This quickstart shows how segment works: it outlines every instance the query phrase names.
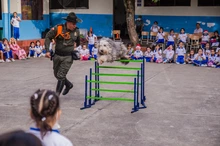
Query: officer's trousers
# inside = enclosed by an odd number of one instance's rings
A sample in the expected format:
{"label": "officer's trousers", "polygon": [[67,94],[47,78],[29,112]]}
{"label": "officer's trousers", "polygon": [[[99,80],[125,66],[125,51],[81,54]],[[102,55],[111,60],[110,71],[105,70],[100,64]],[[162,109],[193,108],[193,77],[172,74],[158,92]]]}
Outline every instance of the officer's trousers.
{"label": "officer's trousers", "polygon": [[73,63],[73,61],[72,56],[60,56],[56,54],[55,53],[53,60],[53,64],[54,76],[59,80],[65,80],[66,78],[66,76]]}

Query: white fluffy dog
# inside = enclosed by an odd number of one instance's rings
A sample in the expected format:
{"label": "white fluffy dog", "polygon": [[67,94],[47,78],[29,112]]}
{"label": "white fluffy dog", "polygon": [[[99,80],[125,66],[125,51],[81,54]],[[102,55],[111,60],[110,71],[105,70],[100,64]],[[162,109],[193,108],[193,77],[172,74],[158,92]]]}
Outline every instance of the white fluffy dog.
{"label": "white fluffy dog", "polygon": [[[97,59],[99,64],[101,64],[105,62],[110,62],[112,63],[114,61],[123,59],[124,60],[130,59],[129,58],[129,56],[125,54],[127,54],[127,49],[123,43],[121,42],[115,42],[112,40],[108,38],[102,38],[98,43],[98,55]],[[120,61],[124,64],[128,64],[129,63],[128,61],[122,62],[124,61]]]}

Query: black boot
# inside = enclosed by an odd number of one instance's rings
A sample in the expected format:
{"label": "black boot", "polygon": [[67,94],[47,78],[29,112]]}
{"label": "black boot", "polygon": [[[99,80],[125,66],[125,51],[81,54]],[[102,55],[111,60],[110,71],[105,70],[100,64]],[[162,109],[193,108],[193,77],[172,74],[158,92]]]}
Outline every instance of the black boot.
{"label": "black boot", "polygon": [[65,83],[65,80],[58,80],[56,90],[56,92],[59,96],[62,91]]}
{"label": "black boot", "polygon": [[65,85],[66,87],[63,92],[63,95],[69,94],[68,93],[71,88],[73,88],[73,84],[68,80],[66,78],[65,83]]}

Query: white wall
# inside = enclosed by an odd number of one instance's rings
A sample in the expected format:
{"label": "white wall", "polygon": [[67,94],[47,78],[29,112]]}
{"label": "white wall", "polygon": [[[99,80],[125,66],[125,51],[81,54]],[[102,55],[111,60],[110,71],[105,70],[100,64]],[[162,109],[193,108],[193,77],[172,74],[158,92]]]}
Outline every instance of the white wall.
{"label": "white wall", "polygon": [[208,7],[198,7],[198,0],[191,0],[191,6],[185,7],[144,7],[144,0],[142,0],[142,5],[141,7],[137,7],[137,3],[135,9],[135,14],[138,15],[157,15],[174,16],[220,16],[220,6]]}
{"label": "white wall", "polygon": [[72,11],[79,14],[113,14],[113,0],[89,0],[89,9],[53,9],[49,11],[51,12],[68,13]]}

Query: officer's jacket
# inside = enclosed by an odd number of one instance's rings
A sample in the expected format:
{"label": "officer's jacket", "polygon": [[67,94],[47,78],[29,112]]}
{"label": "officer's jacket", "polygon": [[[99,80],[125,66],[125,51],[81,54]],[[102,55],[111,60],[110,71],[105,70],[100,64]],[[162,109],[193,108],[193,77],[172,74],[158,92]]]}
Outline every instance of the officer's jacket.
{"label": "officer's jacket", "polygon": [[[80,44],[80,35],[79,30],[76,26],[76,29],[72,31],[67,29],[66,24],[61,24],[52,28],[47,34],[45,40],[45,48],[49,53],[49,47],[52,40],[53,39],[55,40],[56,44],[55,48],[55,52],[67,53],[67,54],[71,53],[74,49],[74,44],[75,42],[78,47]],[[59,34],[58,28],[60,26],[62,26],[62,34]]]}

